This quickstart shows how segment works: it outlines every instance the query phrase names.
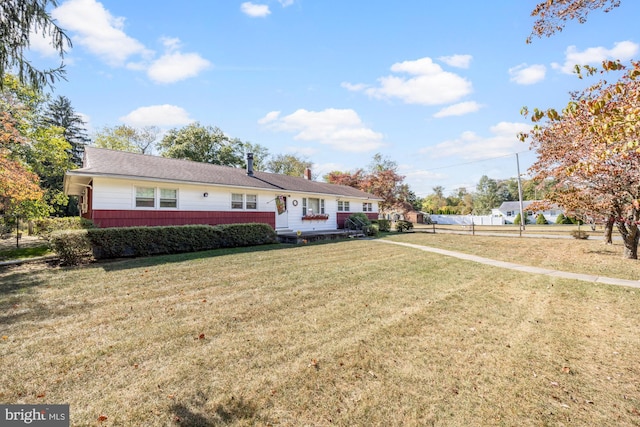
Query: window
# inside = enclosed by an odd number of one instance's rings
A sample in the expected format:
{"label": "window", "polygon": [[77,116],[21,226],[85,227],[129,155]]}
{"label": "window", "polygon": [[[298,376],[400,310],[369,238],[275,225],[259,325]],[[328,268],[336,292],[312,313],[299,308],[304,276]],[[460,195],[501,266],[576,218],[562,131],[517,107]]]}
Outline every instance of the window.
{"label": "window", "polygon": [[232,193],[231,208],[233,209],[243,209],[243,194]]}
{"label": "window", "polygon": [[303,212],[303,216],[311,215],[324,214],[325,212],[325,200],[316,198],[303,198],[302,200],[303,204],[302,208]]}
{"label": "window", "polygon": [[151,207],[151,208],[155,207],[155,188],[143,187],[136,187],[136,197],[135,206],[138,207]]}
{"label": "window", "polygon": [[512,216],[514,216],[514,211],[507,211],[506,215],[509,217]]}
{"label": "window", "polygon": [[238,193],[232,193],[231,208],[234,209],[248,209],[257,210],[257,195],[249,195],[251,194],[246,195]]}
{"label": "window", "polygon": [[[156,188],[150,187],[135,187],[135,207],[142,208],[177,208],[178,193],[177,189]],[[155,200],[158,193],[159,195],[159,200]]]}
{"label": "window", "polygon": [[253,210],[257,209],[257,195],[248,195],[250,194],[246,195],[246,209],[253,209]]}
{"label": "window", "polygon": [[363,202],[363,212],[372,212],[373,210],[372,203]]}
{"label": "window", "polygon": [[340,211],[348,212],[350,209],[350,202],[348,201],[338,201],[338,206],[337,210]]}
{"label": "window", "polygon": [[160,189],[160,208],[177,208],[177,189]]}

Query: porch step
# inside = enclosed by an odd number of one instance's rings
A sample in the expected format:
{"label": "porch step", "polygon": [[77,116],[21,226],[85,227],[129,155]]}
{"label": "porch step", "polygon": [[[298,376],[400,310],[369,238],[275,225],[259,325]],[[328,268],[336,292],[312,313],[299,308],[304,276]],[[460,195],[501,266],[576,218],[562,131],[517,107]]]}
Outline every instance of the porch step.
{"label": "porch step", "polygon": [[291,229],[279,228],[281,229],[276,229],[276,234],[291,233],[294,231]]}

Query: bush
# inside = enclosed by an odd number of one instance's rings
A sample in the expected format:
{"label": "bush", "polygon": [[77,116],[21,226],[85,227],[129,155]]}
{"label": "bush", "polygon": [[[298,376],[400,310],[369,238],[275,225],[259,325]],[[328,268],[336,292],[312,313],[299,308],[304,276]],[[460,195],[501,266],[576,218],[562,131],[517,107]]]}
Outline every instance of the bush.
{"label": "bush", "polygon": [[391,221],[386,219],[378,219],[377,222],[379,231],[382,232],[389,232],[391,229]]}
{"label": "bush", "polygon": [[353,220],[356,224],[370,225],[371,221],[365,213],[359,212],[358,213],[354,213],[349,216],[349,219]]}
{"label": "bush", "polygon": [[92,221],[87,219],[75,216],[77,217],[54,217],[37,219],[33,221],[35,234],[48,239],[53,232],[67,230],[79,230],[93,228],[95,227]]}
{"label": "bush", "polygon": [[413,225],[414,224],[409,221],[404,220],[400,220],[396,222],[396,231],[401,232],[407,231],[413,229]]}
{"label": "bush", "polygon": [[[268,224],[230,224],[217,226],[201,225],[154,227],[95,228],[74,232],[83,237],[88,243],[88,247],[80,246],[85,252],[84,256],[92,255],[96,259],[102,259],[182,253],[214,249],[247,246],[276,243],[277,239],[275,231]],[[65,247],[65,235],[60,236],[56,233],[56,243],[54,249],[66,263],[72,264],[82,260],[73,256],[76,244],[73,240],[69,241],[70,248]],[[72,255],[66,255],[68,251]]]}
{"label": "bush", "polygon": [[[516,225],[520,225],[521,221],[521,215],[519,212],[514,219],[513,223]],[[530,222],[528,215],[525,214],[525,224],[529,224]]]}
{"label": "bush", "polygon": [[541,213],[537,215],[536,220],[536,224],[543,225],[549,224],[548,223],[548,222],[544,215]]}
{"label": "bush", "polygon": [[76,265],[81,263],[82,261],[90,258],[92,254],[92,247],[86,230],[65,230],[63,231],[54,231],[49,236],[49,241],[52,248],[60,258],[62,265]]}
{"label": "bush", "polygon": [[576,231],[572,231],[571,234],[574,239],[584,239],[582,240],[588,239],[589,235],[587,232],[580,230],[574,230]]}

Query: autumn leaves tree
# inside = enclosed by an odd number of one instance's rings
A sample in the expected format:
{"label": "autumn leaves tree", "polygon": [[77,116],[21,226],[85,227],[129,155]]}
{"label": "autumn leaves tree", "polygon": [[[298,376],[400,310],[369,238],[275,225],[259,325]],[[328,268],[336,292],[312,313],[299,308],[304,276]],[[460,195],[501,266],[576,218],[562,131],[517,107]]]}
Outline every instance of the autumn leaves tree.
{"label": "autumn leaves tree", "polygon": [[324,176],[325,181],[335,184],[346,185],[368,192],[383,199],[379,205],[381,211],[398,210],[402,212],[406,212],[414,209],[415,196],[406,184],[403,184],[404,176],[399,175],[397,171],[398,167],[397,163],[377,153],[373,156],[372,161],[367,170],[359,169],[354,172],[333,171]]}
{"label": "autumn leaves tree", "polygon": [[[530,133],[520,137],[530,139],[531,145],[538,153],[538,159],[531,168],[537,179],[542,180],[550,178],[555,179],[556,185],[548,195],[548,199],[561,205],[576,215],[596,217],[605,222],[610,219],[614,223],[624,240],[624,258],[636,259],[639,240],[640,210],[640,145],[639,141],[640,121],[640,63],[634,62],[619,80],[612,83],[603,80],[578,93],[572,93],[570,101],[561,113],[551,109],[545,111],[535,110],[530,113],[525,109],[524,113],[530,115],[537,124]],[[616,71],[625,67],[615,61],[603,64],[604,71]],[[593,74],[599,71],[587,66],[586,72]]]}

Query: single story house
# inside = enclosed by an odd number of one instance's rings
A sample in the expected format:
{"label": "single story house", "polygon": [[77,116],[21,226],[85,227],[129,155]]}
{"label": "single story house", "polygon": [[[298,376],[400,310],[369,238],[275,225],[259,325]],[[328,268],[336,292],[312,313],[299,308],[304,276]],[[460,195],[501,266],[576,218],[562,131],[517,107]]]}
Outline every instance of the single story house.
{"label": "single story house", "polygon": [[[559,215],[563,212],[562,208],[556,205],[552,206],[550,209],[539,211],[535,211],[528,209],[533,203],[541,203],[541,201],[522,201],[523,209],[527,214],[530,222],[535,222],[538,214],[542,213],[549,223],[555,223]],[[492,217],[500,217],[504,219],[505,223],[509,224],[510,222],[512,225],[516,217],[520,212],[520,201],[508,201],[502,203],[500,207],[492,209]]]}
{"label": "single story house", "polygon": [[150,226],[197,224],[267,223],[277,231],[317,231],[341,229],[347,216],[362,211],[371,219],[378,218],[378,197],[351,187],[311,180],[311,171],[307,170],[304,178],[254,171],[252,154],[248,154],[246,169],[104,149],[87,146],[84,153],[83,168],[66,171],[64,182],[64,194],[79,196],[82,216],[91,220],[99,227]]}

